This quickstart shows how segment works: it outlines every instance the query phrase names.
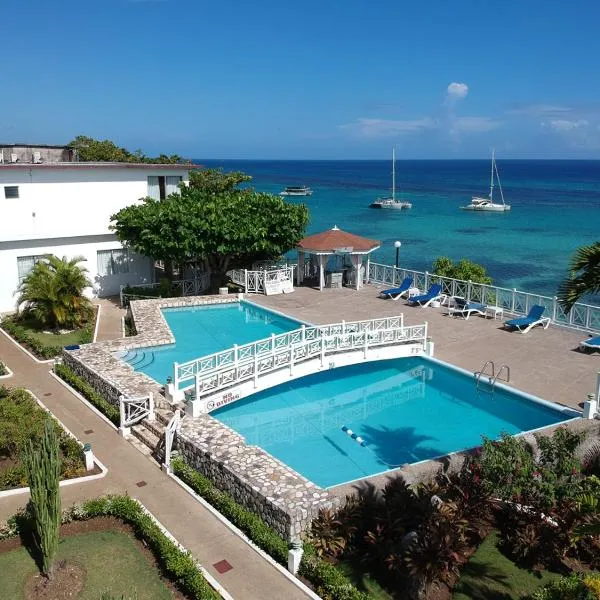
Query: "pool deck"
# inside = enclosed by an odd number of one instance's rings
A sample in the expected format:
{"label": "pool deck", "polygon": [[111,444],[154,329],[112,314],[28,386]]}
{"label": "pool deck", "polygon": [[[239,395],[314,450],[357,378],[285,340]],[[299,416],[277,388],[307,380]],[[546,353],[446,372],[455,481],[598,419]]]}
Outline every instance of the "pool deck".
{"label": "pool deck", "polygon": [[479,370],[487,360],[493,360],[497,368],[504,363],[510,367],[510,386],[541,398],[580,410],[587,395],[595,391],[597,373],[600,369],[600,353],[586,354],[577,350],[579,342],[587,338],[586,332],[551,326],[546,329],[536,327],[526,334],[504,330],[503,321],[474,315],[467,320],[460,317],[446,316],[446,308],[422,308],[408,306],[405,300],[386,300],[378,298],[379,287],[369,285],[357,291],[348,288],[326,289],[322,292],[306,287],[297,287],[292,294],[274,296],[246,295],[247,300],[311,323],[318,324],[367,319],[404,314],[405,325],[414,325],[428,321],[428,333],[435,345],[434,357],[472,372]]}
{"label": "pool deck", "polygon": [[[358,291],[346,288],[319,291],[305,287],[296,288],[292,294],[275,296],[247,295],[246,300],[305,321],[317,324],[366,319],[404,314],[406,326],[428,322],[428,333],[435,345],[434,357],[471,372],[481,369],[486,360],[493,360],[497,368],[506,363],[510,368],[510,386],[533,395],[581,411],[586,395],[595,391],[597,373],[600,369],[600,354],[586,354],[578,351],[579,342],[587,337],[585,332],[550,326],[545,330],[541,327],[536,327],[526,334],[504,330],[502,321],[473,315],[468,320],[446,315],[446,308],[422,308],[408,306],[405,300],[393,301],[378,298],[378,290],[383,288],[369,285]],[[450,456],[405,466],[377,475],[329,488],[330,492],[341,499],[365,486],[384,487],[391,475],[401,474],[409,484],[433,477],[443,463],[459,468],[465,452],[458,452]],[[578,420],[571,425],[578,430],[588,430],[593,436],[600,437],[600,427],[597,421]],[[530,434],[526,434],[529,442],[536,442]],[[552,426],[544,430],[549,433],[556,427]]]}

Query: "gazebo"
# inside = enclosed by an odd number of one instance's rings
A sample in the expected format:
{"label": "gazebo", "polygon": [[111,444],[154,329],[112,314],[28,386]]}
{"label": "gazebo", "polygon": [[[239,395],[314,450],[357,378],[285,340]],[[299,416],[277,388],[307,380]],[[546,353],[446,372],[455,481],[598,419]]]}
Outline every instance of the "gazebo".
{"label": "gazebo", "polygon": [[[302,239],[296,246],[298,253],[297,286],[301,284],[305,277],[305,265],[306,255],[310,256],[310,274],[316,274],[320,292],[325,287],[341,287],[343,281],[355,285],[356,290],[360,289],[363,277],[363,269],[369,270],[370,253],[380,248],[380,242],[340,230],[336,225],[331,229]],[[366,255],[366,265],[363,265],[363,259]]]}

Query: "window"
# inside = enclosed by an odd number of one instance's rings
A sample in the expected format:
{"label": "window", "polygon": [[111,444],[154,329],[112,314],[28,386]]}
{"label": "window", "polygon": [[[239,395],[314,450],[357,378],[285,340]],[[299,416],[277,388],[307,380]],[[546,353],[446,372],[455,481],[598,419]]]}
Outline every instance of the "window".
{"label": "window", "polygon": [[37,263],[44,260],[51,255],[37,255],[21,257],[17,257],[18,279],[19,284],[21,283]]}
{"label": "window", "polygon": [[168,196],[178,191],[178,187],[182,180],[182,176],[148,176],[148,196],[156,200],[163,200]]}
{"label": "window", "polygon": [[17,186],[4,186],[4,194],[6,199],[15,199],[19,198],[19,187]]}
{"label": "window", "polygon": [[131,272],[130,267],[133,261],[133,259],[128,249],[116,249],[112,250],[97,251],[97,258],[98,276],[106,276],[129,273]]}

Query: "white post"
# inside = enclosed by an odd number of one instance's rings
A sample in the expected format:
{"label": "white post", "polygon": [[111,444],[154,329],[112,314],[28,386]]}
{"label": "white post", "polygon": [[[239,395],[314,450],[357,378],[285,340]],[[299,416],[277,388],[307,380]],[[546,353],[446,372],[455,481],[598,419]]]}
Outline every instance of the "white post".
{"label": "white post", "polygon": [[425,275],[424,281],[425,293],[429,288],[429,273],[426,271],[424,275]]}
{"label": "white post", "polygon": [[366,271],[365,276],[365,284],[366,284],[370,283],[370,255],[367,255]]}
{"label": "white post", "polygon": [[290,376],[294,375],[293,374],[294,360],[294,347],[292,346],[291,345],[289,349],[290,353]]}
{"label": "white post", "polygon": [[129,427],[125,427],[124,424],[126,421],[126,413],[125,400],[124,396],[120,396],[119,399],[120,421],[119,433],[123,438],[129,435],[130,431]]}
{"label": "white post", "polygon": [[258,386],[258,357],[256,353],[256,349],[255,347],[254,358],[254,388],[256,389]]}
{"label": "white post", "polygon": [[175,397],[175,393],[179,390],[178,369],[178,363],[174,361],[173,366],[174,373],[173,376],[173,384],[174,392],[173,397]]}
{"label": "white post", "polygon": [[325,283],[324,282],[324,255],[320,255],[319,258],[319,291],[322,291],[324,287]]}
{"label": "white post", "polygon": [[517,292],[516,288],[513,288],[512,296],[511,309],[511,313],[515,314],[516,291]]}
{"label": "white post", "polygon": [[234,367],[236,371],[236,378],[237,376],[237,370],[239,361],[238,350],[238,345],[236,344],[233,345],[234,359]]}
{"label": "white post", "polygon": [[325,353],[325,338],[323,334],[321,332],[321,367],[325,366],[324,365]]}
{"label": "white post", "polygon": [[192,401],[199,402],[200,398],[200,383],[199,376],[198,372],[195,376],[194,383],[194,400]]}
{"label": "white post", "polygon": [[154,397],[153,393],[150,393],[148,402],[149,408],[149,412],[147,418],[150,422],[155,420],[155,408]]}
{"label": "white post", "polygon": [[366,359],[368,354],[368,335],[369,331],[368,329],[364,329],[363,331],[364,339],[364,359]]}
{"label": "white post", "polygon": [[303,345],[305,342],[305,334],[306,328],[305,324],[302,324],[301,327],[301,339]]}
{"label": "white post", "polygon": [[94,456],[91,448],[91,444],[88,443],[83,446],[83,451],[85,459],[86,471],[92,471],[94,468]]}
{"label": "white post", "polygon": [[342,320],[342,333],[345,334],[346,330],[346,324],[345,320]]}
{"label": "white post", "polygon": [[355,285],[357,292],[360,288],[360,280],[361,260],[361,256],[357,254],[355,257],[356,279],[356,285]]}
{"label": "white post", "polygon": [[288,563],[287,567],[289,572],[290,572],[294,575],[297,575],[300,565],[303,554],[303,548],[300,543],[288,550]]}
{"label": "white post", "polygon": [[556,296],[554,297],[553,298],[552,317],[552,322],[555,323],[556,323],[557,308],[558,304],[558,300]]}

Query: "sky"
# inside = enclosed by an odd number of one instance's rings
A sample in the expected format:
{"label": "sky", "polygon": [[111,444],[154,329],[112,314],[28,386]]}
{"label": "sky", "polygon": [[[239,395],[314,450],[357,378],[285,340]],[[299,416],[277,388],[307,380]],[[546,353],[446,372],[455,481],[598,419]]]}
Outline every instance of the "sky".
{"label": "sky", "polygon": [[412,0],[252,0],[20,0],[2,5],[2,92],[0,96],[0,143],[22,142],[63,144],[80,134],[113,141],[132,150],[140,148],[147,154],[174,153],[193,158],[251,159],[385,159],[396,145],[398,158],[486,158],[493,146],[502,158],[600,158],[600,2],[596,0]]}

